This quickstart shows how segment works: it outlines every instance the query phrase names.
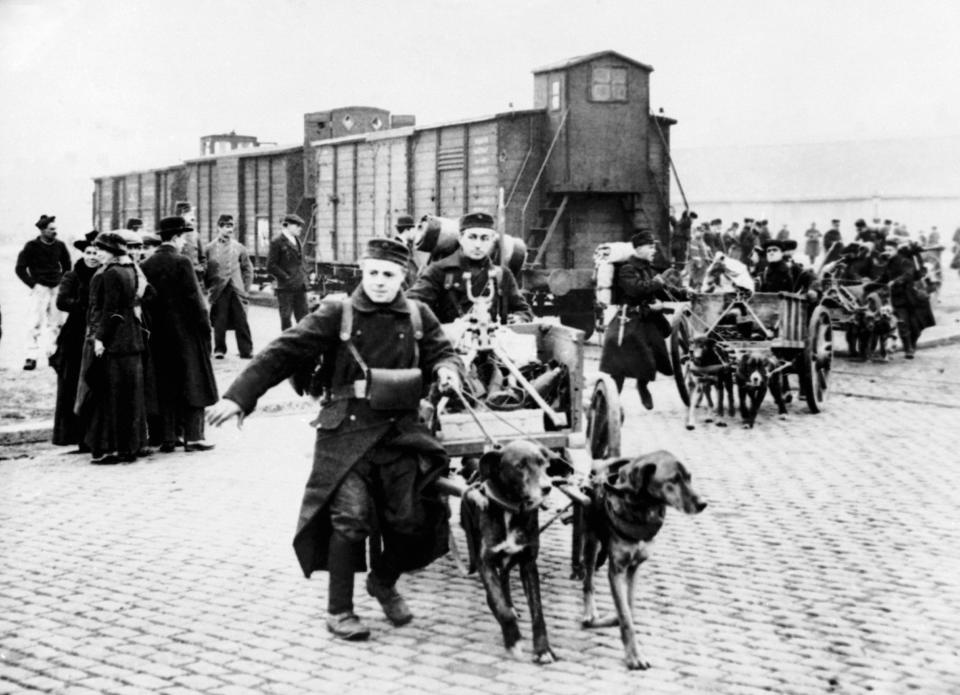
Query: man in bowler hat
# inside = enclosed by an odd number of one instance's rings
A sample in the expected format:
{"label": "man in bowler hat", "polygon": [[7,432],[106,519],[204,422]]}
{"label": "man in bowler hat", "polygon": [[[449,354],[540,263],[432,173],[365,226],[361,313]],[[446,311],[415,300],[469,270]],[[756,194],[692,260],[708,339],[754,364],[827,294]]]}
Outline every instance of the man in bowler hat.
{"label": "man in bowler hat", "polygon": [[[349,641],[366,639],[371,632],[353,610],[354,573],[365,569],[365,541],[377,523],[383,542],[383,553],[373,558],[365,589],[379,601],[388,620],[395,626],[405,625],[413,616],[394,585],[402,572],[423,567],[447,551],[446,507],[429,484],[447,470],[448,460],[444,450],[418,416],[418,404],[433,380],[443,389],[458,389],[461,381],[458,357],[432,311],[423,303],[405,298],[401,291],[408,251],[400,242],[378,237],[369,241],[361,265],[362,281],[348,300],[323,300],[319,308],[264,348],[240,374],[207,418],[215,426],[235,417],[239,420],[254,410],[258,399],[273,385],[297,372],[304,363],[321,357],[325,396],[318,419],[313,466],[304,495],[293,545],[305,576],[323,568],[329,572],[327,630]],[[377,403],[375,373],[392,375],[390,392],[399,398],[390,404]]]}
{"label": "man in bowler hat", "polygon": [[298,323],[308,312],[308,307],[306,294],[307,284],[307,274],[304,267],[302,242],[300,237],[305,224],[303,218],[291,213],[284,216],[281,225],[281,232],[271,240],[268,255],[267,272],[275,278],[275,291],[278,303],[282,331],[291,326],[291,312]]}
{"label": "man in bowler hat", "polygon": [[34,370],[42,352],[48,357],[52,352],[64,317],[56,305],[57,289],[63,274],[71,269],[71,258],[66,245],[57,238],[56,216],[41,215],[35,225],[40,232],[37,237],[28,241],[18,255],[15,268],[16,275],[30,289],[32,322],[29,337],[28,355],[23,366],[23,370]]}

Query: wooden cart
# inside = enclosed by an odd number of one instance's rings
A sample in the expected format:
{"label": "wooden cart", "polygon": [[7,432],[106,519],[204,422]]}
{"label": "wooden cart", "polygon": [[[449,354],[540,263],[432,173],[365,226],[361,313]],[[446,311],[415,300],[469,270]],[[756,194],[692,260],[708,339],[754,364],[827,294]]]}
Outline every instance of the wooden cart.
{"label": "wooden cart", "polygon": [[691,379],[695,378],[691,357],[691,341],[700,336],[712,338],[730,364],[736,364],[746,352],[768,350],[779,360],[778,371],[798,376],[801,392],[811,412],[818,413],[823,409],[828,390],[833,351],[833,327],[828,310],[822,304],[812,307],[804,297],[790,293],[763,293],[726,292],[697,294],[675,324],[670,339],[671,358],[677,387],[683,402],[689,406]]}

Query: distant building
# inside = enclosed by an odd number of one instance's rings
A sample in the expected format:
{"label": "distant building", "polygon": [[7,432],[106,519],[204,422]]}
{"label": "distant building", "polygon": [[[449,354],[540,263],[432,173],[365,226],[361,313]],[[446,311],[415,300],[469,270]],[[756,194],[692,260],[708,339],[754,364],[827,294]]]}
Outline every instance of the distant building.
{"label": "distant building", "polygon": [[[792,229],[805,229],[815,220],[821,227],[839,217],[845,238],[852,236],[855,219],[890,219],[906,224],[911,232],[929,229],[932,225],[951,230],[960,225],[960,137],[943,137],[739,147],[673,148],[672,155],[690,206],[703,218],[741,219],[745,216],[768,220],[775,229],[787,223]],[[672,189],[674,206],[683,206],[676,188]]]}
{"label": "distant building", "polygon": [[260,144],[256,136],[237,135],[235,131],[231,131],[231,133],[202,136],[200,140],[200,152],[201,156],[209,155],[224,154],[237,150],[259,147]]}

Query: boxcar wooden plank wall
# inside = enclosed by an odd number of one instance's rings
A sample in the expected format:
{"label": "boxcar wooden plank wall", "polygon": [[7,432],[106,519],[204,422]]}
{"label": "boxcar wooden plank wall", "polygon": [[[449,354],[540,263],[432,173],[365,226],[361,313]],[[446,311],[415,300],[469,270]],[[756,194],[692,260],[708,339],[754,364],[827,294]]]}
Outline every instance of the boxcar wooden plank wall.
{"label": "boxcar wooden plank wall", "polygon": [[375,156],[374,146],[368,142],[357,144],[357,157],[355,177],[356,185],[356,253],[361,253],[367,240],[375,235],[377,219],[376,220],[374,164]]}
{"label": "boxcar wooden plank wall", "polygon": [[438,213],[442,216],[456,218],[463,214],[465,203],[464,189],[466,178],[465,174],[467,125],[442,127],[437,130],[439,137],[436,158],[438,204]]}
{"label": "boxcar wooden plank wall", "polygon": [[465,169],[465,189],[466,197],[463,203],[463,213],[473,210],[481,210],[496,215],[498,202],[498,189],[500,184],[498,130],[496,120],[469,125]]}
{"label": "boxcar wooden plank wall", "polygon": [[316,244],[315,248],[318,259],[331,262],[338,260],[336,253],[336,185],[335,172],[336,150],[333,146],[315,148],[312,154],[316,162],[316,231],[315,236]]}
{"label": "boxcar wooden plank wall", "polygon": [[[538,190],[530,197],[546,148],[544,137],[544,115],[542,110],[502,116],[497,120],[497,134],[496,147],[499,186],[503,186],[506,206],[506,232],[522,239],[527,239],[527,228],[538,225],[538,210],[542,206]],[[523,207],[529,197],[525,226],[521,221]]]}
{"label": "boxcar wooden plank wall", "polygon": [[337,245],[336,253],[338,261],[351,262],[357,258],[356,231],[357,197],[356,176],[358,153],[358,143],[354,142],[349,144],[338,146],[337,165],[336,169],[337,185],[336,218],[334,227],[336,231]]}
{"label": "boxcar wooden plank wall", "polygon": [[437,193],[437,174],[436,159],[438,143],[438,132],[434,129],[416,132],[412,139],[412,165],[410,174],[411,180],[413,205],[417,215],[422,215],[427,213],[439,214],[439,201]]}
{"label": "boxcar wooden plank wall", "polygon": [[395,215],[404,214],[410,214],[418,218],[423,215],[424,211],[417,210],[413,203],[410,176],[410,169],[411,163],[409,155],[412,144],[410,137],[394,138],[389,141],[390,163],[389,179],[390,201],[390,209]]}

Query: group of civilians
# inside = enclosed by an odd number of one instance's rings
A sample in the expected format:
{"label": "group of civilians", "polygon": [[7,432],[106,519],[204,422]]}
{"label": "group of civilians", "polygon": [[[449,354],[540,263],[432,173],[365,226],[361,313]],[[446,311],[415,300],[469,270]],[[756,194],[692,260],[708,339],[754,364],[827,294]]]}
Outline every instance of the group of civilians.
{"label": "group of civilians", "polygon": [[[16,274],[31,289],[32,319],[24,370],[34,370],[44,354],[58,375],[53,444],[77,445],[79,453],[89,453],[94,464],[128,463],[154,452],[205,451],[214,448],[204,437],[204,408],[218,401],[218,392],[211,361],[227,354],[226,332],[234,331],[240,359],[252,358],[254,347],[247,316],[248,297],[253,281],[253,266],[245,247],[235,239],[233,215],[219,215],[216,237],[203,245],[194,227],[195,216],[190,205],[182,205],[176,215],[162,219],[155,233],[143,233],[141,219],[129,218],[124,229],[101,233],[93,230],[72,245],[83,255],[73,264],[67,246],[57,238],[56,216],[42,215],[36,224],[40,234],[26,243],[17,259]],[[268,269],[276,278],[282,328],[289,327],[291,313],[299,320],[307,313],[306,280],[300,236],[305,222],[292,213],[282,218],[282,233],[271,242]]]}

